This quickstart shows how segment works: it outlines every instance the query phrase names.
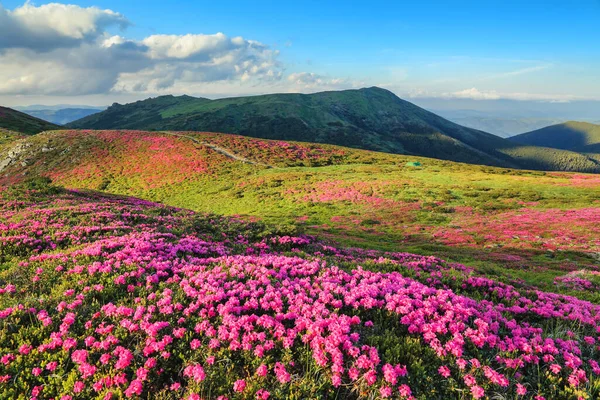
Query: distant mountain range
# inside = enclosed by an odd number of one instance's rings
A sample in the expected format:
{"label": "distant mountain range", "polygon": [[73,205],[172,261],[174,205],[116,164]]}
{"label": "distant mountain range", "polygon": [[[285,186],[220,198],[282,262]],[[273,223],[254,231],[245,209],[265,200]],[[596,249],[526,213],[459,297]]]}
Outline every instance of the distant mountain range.
{"label": "distant mountain range", "polygon": [[439,111],[435,110],[436,113],[451,121],[464,126],[488,132],[501,137],[507,138],[551,125],[560,123],[565,121],[563,119],[543,118],[529,118],[507,117],[494,116],[489,114],[470,110],[455,110],[451,111],[445,110]]}
{"label": "distant mountain range", "polygon": [[28,110],[21,110],[27,114],[59,125],[63,125],[85,117],[105,110],[107,108],[90,108],[86,107],[80,108],[81,107],[73,108],[60,108],[56,109],[52,108],[47,108],[37,109],[28,107]]}
{"label": "distant mountain range", "polygon": [[462,98],[418,98],[409,99],[419,106],[435,113],[456,123],[473,128],[478,129],[501,136],[511,136],[528,132],[551,125],[563,123],[569,121],[579,121],[595,123],[600,123],[600,101],[576,100],[565,102],[558,102],[496,99],[498,100],[477,100]]}
{"label": "distant mountain range", "polygon": [[18,132],[22,134],[32,135],[44,131],[58,129],[59,126],[41,119],[40,119],[10,108],[0,107],[0,129]]}
{"label": "distant mountain range", "polygon": [[565,123],[549,126],[510,138],[516,143],[533,146],[542,146],[584,153],[600,153],[600,125],[584,122],[570,121]]}

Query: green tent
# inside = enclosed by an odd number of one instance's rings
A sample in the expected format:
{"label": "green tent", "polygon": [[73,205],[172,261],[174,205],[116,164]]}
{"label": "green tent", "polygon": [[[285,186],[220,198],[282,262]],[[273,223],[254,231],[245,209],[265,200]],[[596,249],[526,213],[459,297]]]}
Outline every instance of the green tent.
{"label": "green tent", "polygon": [[415,167],[420,167],[422,164],[419,162],[408,162],[407,161],[406,166]]}

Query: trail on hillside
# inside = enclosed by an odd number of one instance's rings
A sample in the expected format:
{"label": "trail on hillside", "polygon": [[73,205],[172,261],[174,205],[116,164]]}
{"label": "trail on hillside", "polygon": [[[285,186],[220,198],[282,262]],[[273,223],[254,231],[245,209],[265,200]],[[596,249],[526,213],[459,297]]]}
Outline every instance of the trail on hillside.
{"label": "trail on hillside", "polygon": [[253,165],[266,167],[267,168],[273,168],[275,167],[268,164],[266,164],[253,161],[241,156],[234,153],[225,148],[216,145],[211,143],[199,140],[193,136],[164,131],[161,131],[161,133],[173,136],[179,137],[186,138],[192,141],[197,144],[208,147],[217,152],[221,154],[234,160]]}

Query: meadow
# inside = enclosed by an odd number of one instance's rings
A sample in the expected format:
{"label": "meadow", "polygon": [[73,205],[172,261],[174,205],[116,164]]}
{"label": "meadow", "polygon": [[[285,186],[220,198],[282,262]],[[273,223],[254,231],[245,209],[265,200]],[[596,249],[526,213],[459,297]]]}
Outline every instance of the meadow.
{"label": "meadow", "polygon": [[600,336],[600,305],[577,298],[539,290],[523,284],[510,285],[484,276],[471,267],[430,256],[337,247],[307,235],[290,235],[261,223],[195,213],[137,199],[62,189],[38,178],[4,191],[0,203],[0,397],[18,399],[88,399],[149,398],[160,399],[391,398],[414,399],[595,399],[600,393],[598,351]]}
{"label": "meadow", "polygon": [[[238,136],[207,133],[174,133],[185,137],[157,132],[118,131],[61,131],[27,138],[28,151],[0,174],[0,183],[9,184],[30,175],[45,174],[58,184],[68,188],[84,188],[138,197],[196,211],[239,216],[247,220],[258,220],[294,231],[301,231],[345,246],[433,255],[468,265],[505,282],[520,280],[545,290],[556,290],[556,277],[595,269],[600,243],[600,192],[597,175],[503,169],[422,158],[356,150],[325,145],[261,140]],[[218,152],[209,146],[216,146],[247,161],[243,162]],[[422,165],[415,167],[406,164],[415,161]],[[587,293],[570,293],[579,296],[591,296]]]}
{"label": "meadow", "polygon": [[72,400],[94,398],[223,399],[331,398],[480,399],[594,399],[600,397],[598,343],[600,339],[599,196],[597,175],[503,169],[315,144],[270,141],[210,133],[113,131],[57,131],[23,139],[6,137],[6,149],[18,142],[18,151],[0,152],[2,194],[0,204],[0,398]]}

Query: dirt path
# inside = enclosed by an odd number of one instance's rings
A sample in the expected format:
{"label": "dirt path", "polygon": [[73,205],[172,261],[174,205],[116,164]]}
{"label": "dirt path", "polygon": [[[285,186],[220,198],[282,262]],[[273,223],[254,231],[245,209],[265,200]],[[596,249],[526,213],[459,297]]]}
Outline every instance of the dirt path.
{"label": "dirt path", "polygon": [[189,135],[179,134],[171,132],[161,131],[161,133],[173,136],[179,137],[186,138],[192,141],[197,144],[208,147],[217,152],[221,154],[234,160],[253,165],[260,166],[268,168],[275,168],[270,165],[257,162],[247,159],[232,152],[222,147],[212,144],[208,142],[201,141],[194,137]]}

